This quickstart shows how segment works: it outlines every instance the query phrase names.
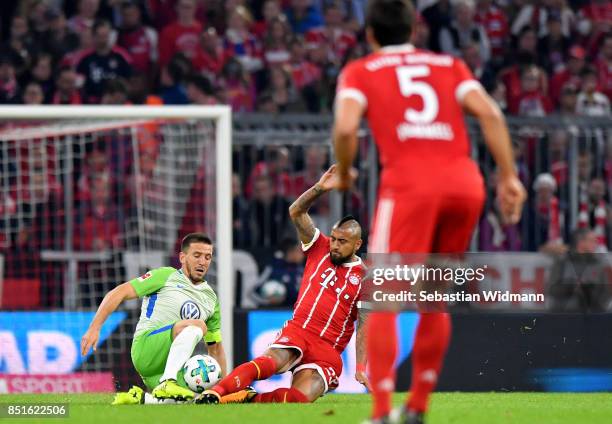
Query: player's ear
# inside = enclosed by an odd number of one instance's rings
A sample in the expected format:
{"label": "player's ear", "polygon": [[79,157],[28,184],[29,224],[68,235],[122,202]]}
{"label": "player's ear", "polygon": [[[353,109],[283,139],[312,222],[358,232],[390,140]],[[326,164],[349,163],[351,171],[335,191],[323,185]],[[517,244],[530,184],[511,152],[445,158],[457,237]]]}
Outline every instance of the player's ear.
{"label": "player's ear", "polygon": [[380,48],[380,46],[374,36],[374,34],[372,28],[368,26],[366,29],[366,40],[372,49],[372,50],[376,50]]}
{"label": "player's ear", "polygon": [[181,264],[184,264],[185,263],[186,255],[182,250],[179,254],[179,260]]}
{"label": "player's ear", "polygon": [[355,252],[357,252],[360,248],[362,245],[362,239],[359,239],[355,244]]}

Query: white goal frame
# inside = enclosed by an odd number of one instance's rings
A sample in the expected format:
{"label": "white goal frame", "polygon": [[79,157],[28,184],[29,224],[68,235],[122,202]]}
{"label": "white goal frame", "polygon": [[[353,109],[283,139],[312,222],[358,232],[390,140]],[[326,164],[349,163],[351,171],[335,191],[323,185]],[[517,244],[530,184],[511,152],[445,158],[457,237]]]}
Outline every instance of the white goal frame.
{"label": "white goal frame", "polygon": [[215,120],[216,200],[216,221],[215,260],[218,264],[217,287],[221,309],[223,342],[227,360],[228,369],[233,369],[233,336],[234,276],[232,270],[232,199],[231,190],[232,172],[231,143],[232,137],[231,108],[227,106],[140,106],[56,105],[30,106],[17,105],[13,106],[0,106],[0,121],[14,120],[83,119],[91,120],[104,119],[198,119]]}

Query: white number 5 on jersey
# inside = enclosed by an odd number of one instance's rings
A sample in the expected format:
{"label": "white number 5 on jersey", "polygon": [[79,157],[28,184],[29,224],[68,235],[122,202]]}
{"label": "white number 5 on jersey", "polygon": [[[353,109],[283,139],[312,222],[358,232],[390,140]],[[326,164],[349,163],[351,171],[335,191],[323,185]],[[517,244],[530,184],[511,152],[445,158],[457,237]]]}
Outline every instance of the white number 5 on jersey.
{"label": "white number 5 on jersey", "polygon": [[419,110],[408,108],[405,112],[404,116],[406,121],[416,124],[428,124],[435,120],[439,111],[439,104],[438,97],[434,89],[427,82],[414,80],[417,78],[427,77],[430,73],[429,67],[425,65],[416,65],[414,66],[403,66],[396,68],[397,76],[401,93],[404,97],[410,97],[414,95],[421,97],[423,102],[423,109]]}

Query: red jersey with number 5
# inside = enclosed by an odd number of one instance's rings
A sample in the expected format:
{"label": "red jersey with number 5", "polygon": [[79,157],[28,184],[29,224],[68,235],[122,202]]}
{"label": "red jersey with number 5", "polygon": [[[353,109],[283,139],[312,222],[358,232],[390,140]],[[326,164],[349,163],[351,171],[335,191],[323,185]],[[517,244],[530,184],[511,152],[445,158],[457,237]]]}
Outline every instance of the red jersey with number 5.
{"label": "red jersey with number 5", "polygon": [[416,49],[410,44],[386,47],[377,52],[350,63],[344,68],[339,78],[337,98],[348,97],[355,99],[364,106],[367,120],[378,148],[383,169],[381,187],[397,187],[408,186],[416,181],[425,182],[423,177],[435,173],[438,166],[460,158],[469,159],[470,147],[461,103],[466,93],[472,89],[481,89],[480,84],[461,60],[453,57]]}
{"label": "red jersey with number 5", "polygon": [[312,241],[303,247],[307,259],[302,281],[291,323],[300,327],[329,343],[337,352],[342,352],[350,340],[354,330],[354,323],[357,318],[357,304],[361,290],[361,281],[365,273],[361,259],[352,262],[335,265],[331,262],[329,239],[317,229]]}

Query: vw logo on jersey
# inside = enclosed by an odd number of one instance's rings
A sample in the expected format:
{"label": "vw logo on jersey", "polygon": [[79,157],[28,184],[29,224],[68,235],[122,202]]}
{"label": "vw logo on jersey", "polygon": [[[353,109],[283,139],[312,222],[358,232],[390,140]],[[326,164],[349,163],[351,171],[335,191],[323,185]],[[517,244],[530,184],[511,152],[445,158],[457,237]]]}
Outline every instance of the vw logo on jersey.
{"label": "vw logo on jersey", "polygon": [[199,319],[200,317],[200,310],[196,304],[194,302],[190,301],[185,301],[181,307],[181,312],[180,314],[182,319]]}

